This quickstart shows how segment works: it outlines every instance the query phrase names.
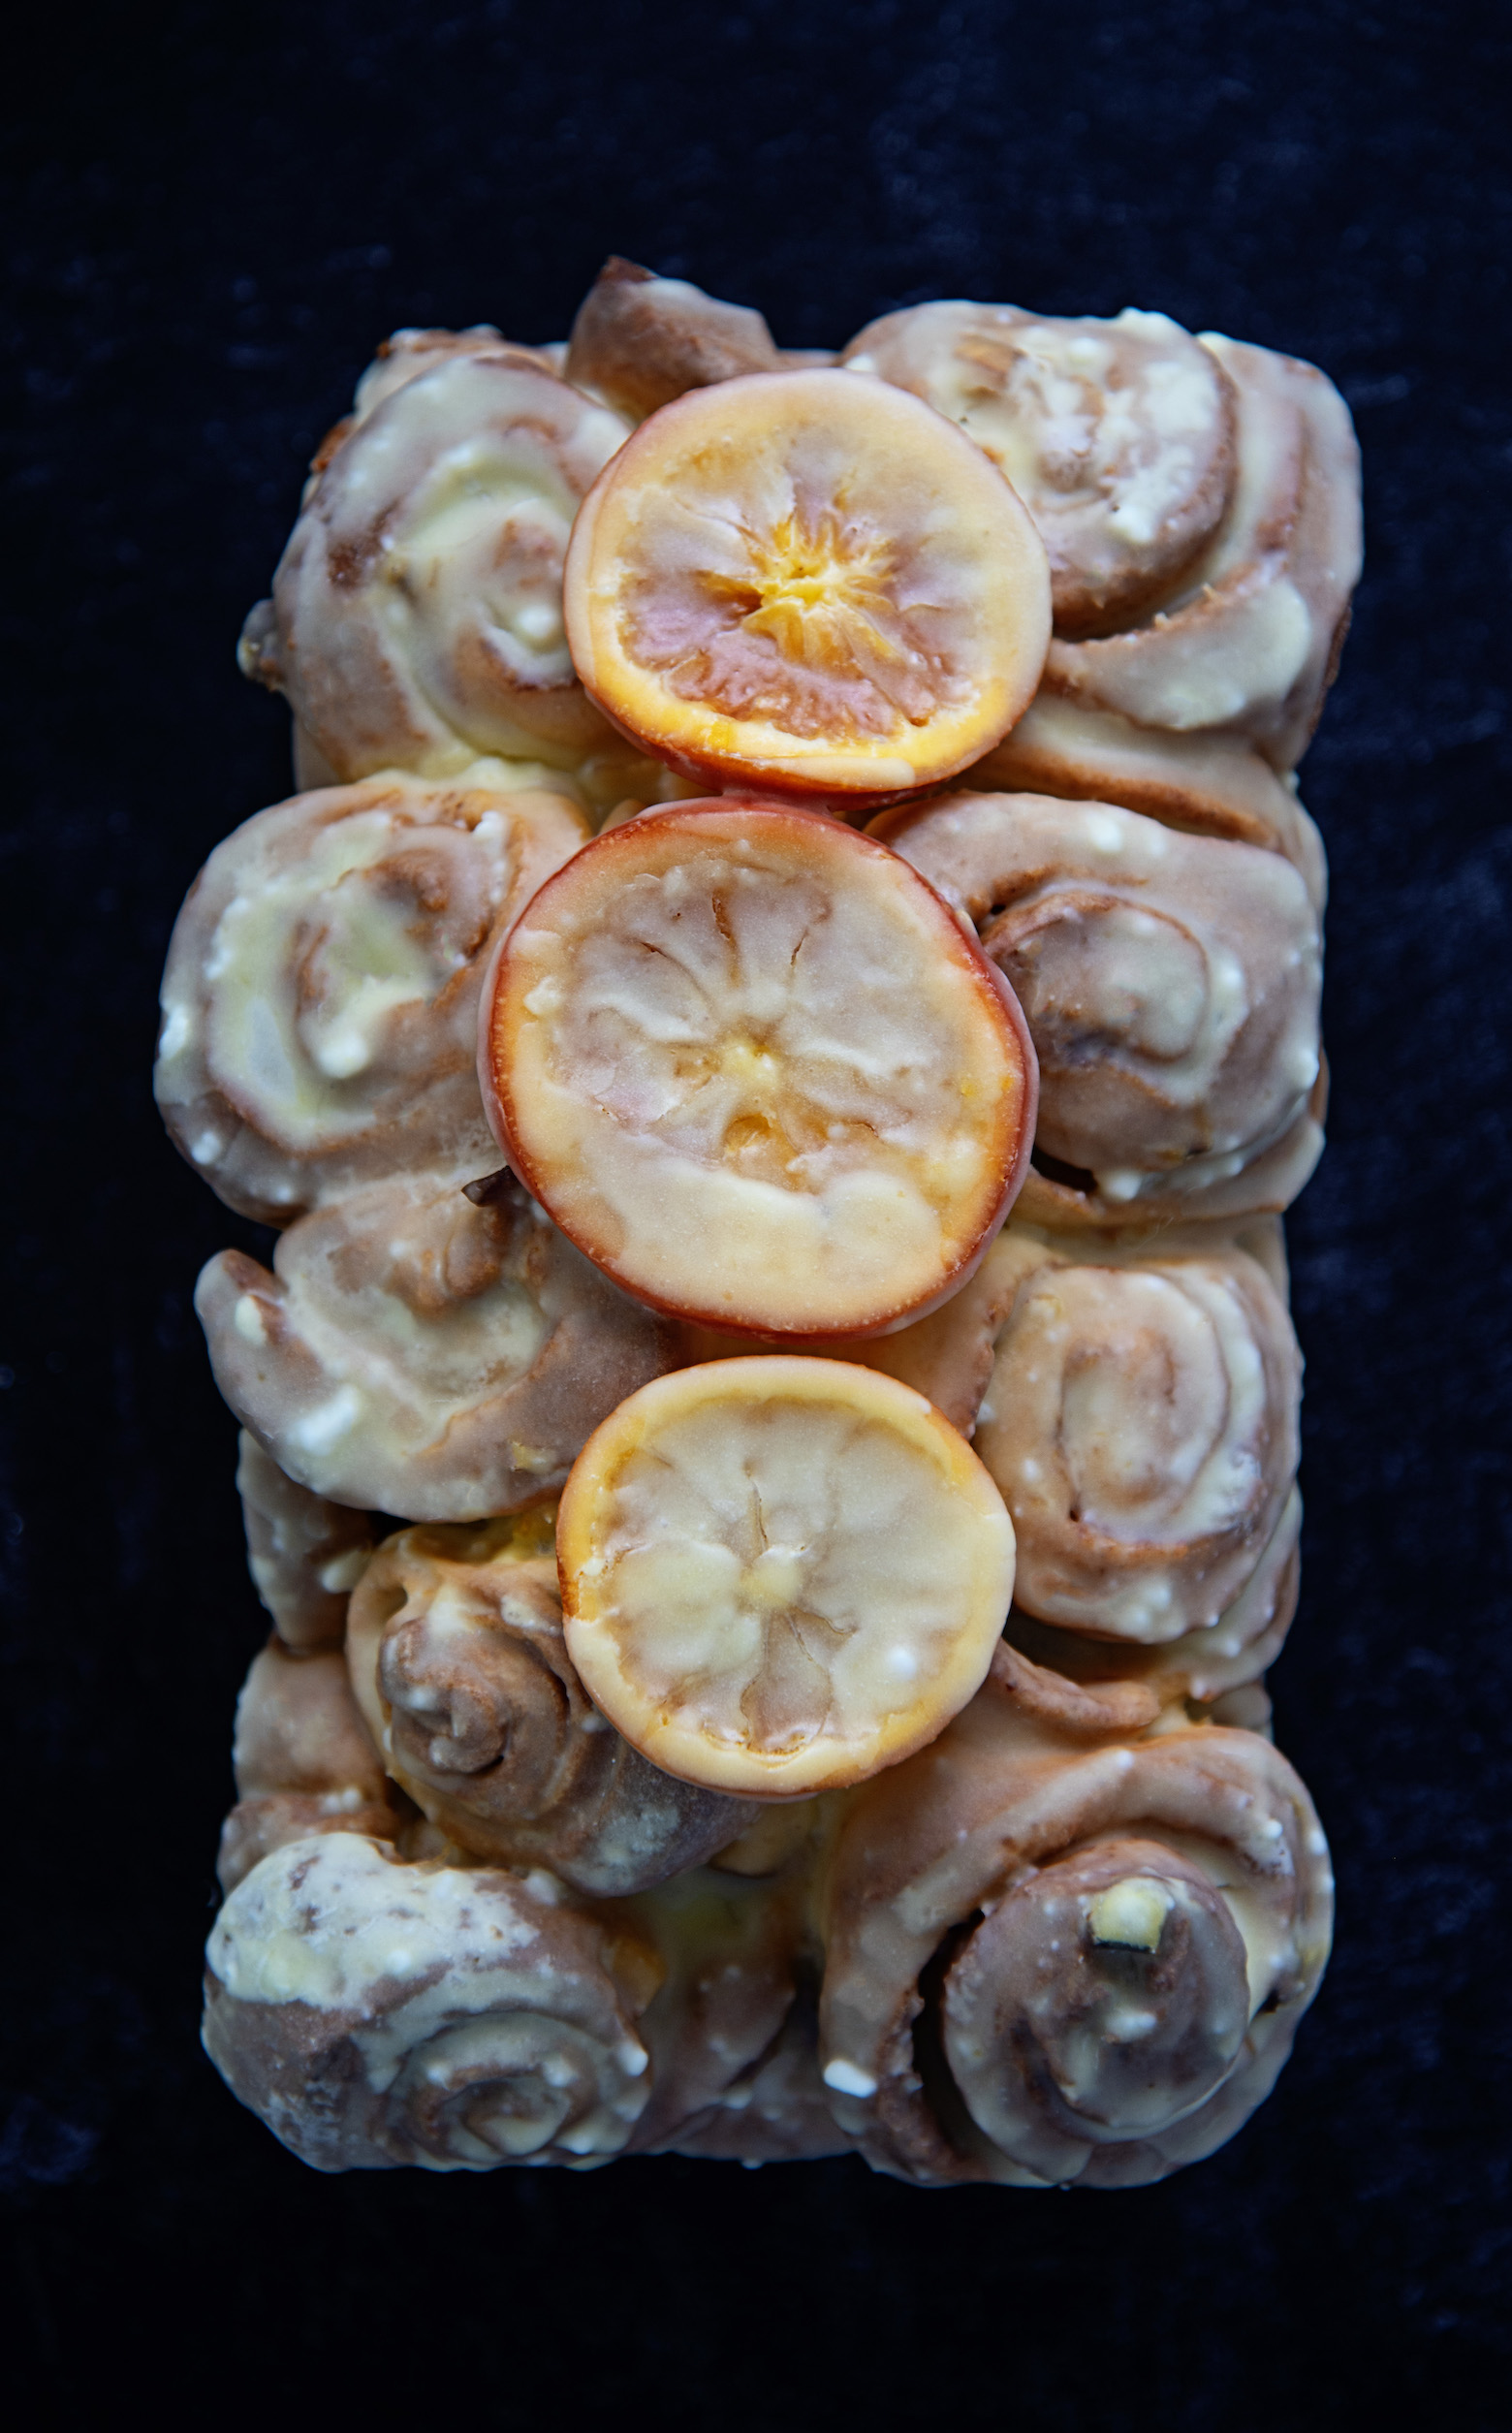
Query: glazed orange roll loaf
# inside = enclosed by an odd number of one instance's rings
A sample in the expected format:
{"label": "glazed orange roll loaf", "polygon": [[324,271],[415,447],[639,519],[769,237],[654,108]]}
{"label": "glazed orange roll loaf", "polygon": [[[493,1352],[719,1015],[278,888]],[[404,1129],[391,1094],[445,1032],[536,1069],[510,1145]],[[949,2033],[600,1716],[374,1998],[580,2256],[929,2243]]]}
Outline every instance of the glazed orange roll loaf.
{"label": "glazed orange roll loaf", "polygon": [[1332,679],[1361,555],[1357,455],[1342,399],[1313,366],[1143,312],[1070,319],[958,300],[888,313],[835,356],[784,352],[758,311],[611,257],[562,342],[523,347],[492,329],[396,331],[318,453],[272,590],[243,628],[241,666],[289,700],[302,793],[250,820],[211,855],[173,932],[156,1088],[173,1140],[232,1209],[280,1229],[274,1250],[211,1258],[195,1294],[217,1382],[243,1431],[239,1474],[253,1581],[276,1627],[242,1689],[206,1992],[205,2045],[233,2090],[316,2168],[492,2169],[667,2153],[754,2163],[851,2152],[916,2185],[1142,2186],[1215,2150],[1269,2091],[1327,1963],[1332,1881],[1319,1819],[1271,1734],[1265,1679],[1298,1603],[1300,1375],[1279,1221],[1320,1154],[1327,1082],[1318,1024],[1327,860],[1292,776]]}

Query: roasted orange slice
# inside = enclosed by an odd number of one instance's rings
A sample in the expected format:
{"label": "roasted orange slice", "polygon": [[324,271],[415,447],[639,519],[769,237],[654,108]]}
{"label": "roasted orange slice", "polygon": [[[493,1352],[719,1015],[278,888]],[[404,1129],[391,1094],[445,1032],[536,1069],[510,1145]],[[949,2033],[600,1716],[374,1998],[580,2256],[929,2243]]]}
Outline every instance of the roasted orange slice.
{"label": "roasted orange slice", "polygon": [[884,1335],[935,1306],[968,1279],[1023,1178],[1034,1125],[1034,1055],[1013,993],[926,880],[887,848],[821,813],[728,799],[644,814],[596,838],[537,893],[486,986],[479,1062],[489,1118],[514,1170],[567,1235],[632,1296],[676,1315],[741,1334],[787,1338]]}
{"label": "roasted orange slice", "polygon": [[878,799],[951,775],[989,749],[1024,711],[1039,682],[1050,636],[1050,580],[1045,549],[1021,500],[979,449],[931,406],[879,380],[833,368],[750,375],[686,394],[649,417],[595,483],[578,515],[565,567],[566,626],[574,663],[588,692],[631,739],[686,773],[737,784],[758,780],[795,791]]}
{"label": "roasted orange slice", "polygon": [[559,1509],[557,1546],[568,1651],[588,1692],[620,1732],[665,1772],[721,1790],[764,1797],[800,1796],[859,1782],[927,1744],[984,1681],[1012,1597],[1014,1534],[1001,1496],[968,1445],[924,1398],[893,1378],[852,1364],[782,1354],[704,1364],[661,1378],[631,1396],[591,1437],[571,1474]]}

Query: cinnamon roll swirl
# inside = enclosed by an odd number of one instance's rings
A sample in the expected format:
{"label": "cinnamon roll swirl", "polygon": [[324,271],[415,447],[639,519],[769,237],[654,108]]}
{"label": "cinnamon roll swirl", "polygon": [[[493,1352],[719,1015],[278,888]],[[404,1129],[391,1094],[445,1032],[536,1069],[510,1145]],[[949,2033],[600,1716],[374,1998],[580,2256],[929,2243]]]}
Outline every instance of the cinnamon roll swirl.
{"label": "cinnamon roll swirl", "polygon": [[851,2142],[834,2122],[819,2072],[817,2055],[818,1947],[809,1915],[812,1865],[826,1835],[803,1805],[803,1844],[778,1873],[745,1880],[719,1865],[683,1874],[632,1905],[638,1925],[656,1950],[667,1973],[641,2024],[652,2059],[652,2094],[633,2137],[633,2152],[669,2152],[746,2164],[805,2159],[845,2151]]}
{"label": "cinnamon roll swirl", "polygon": [[982,1692],[935,1744],[858,1793],[843,1825],[829,1888],[821,2052],[835,2117],[876,2167],[926,2185],[977,2180],[1022,2185],[1146,2185],[1221,2146],[1270,2091],[1322,1974],[1330,1943],[1332,1884],[1324,1837],[1305,1786],[1269,1741],[1247,1730],[1204,1723],[1146,1737],[1125,1684],[1118,1691],[1073,1693],[1007,1651]]}
{"label": "cinnamon roll swirl", "polygon": [[[1131,810],[1025,793],[955,794],[881,816],[872,829],[975,924],[985,952],[1010,982],[1026,1018],[1038,1057],[1037,1180],[1072,1191],[1088,1219],[1118,1224],[1284,1206],[1310,1175],[1323,1142],[1310,1103],[1320,1078],[1321,932],[1304,879],[1285,859],[1248,845],[1180,833]],[[1024,1212],[1055,1221],[1057,1195],[1029,1186]]]}
{"label": "cinnamon roll swirl", "polygon": [[370,1515],[329,1501],[288,1478],[249,1431],[239,1434],[236,1483],[241,1502],[251,1578],[283,1644],[299,1652],[342,1644],[349,1597],[372,1550],[375,1529]]}
{"label": "cinnamon roll swirl", "polygon": [[1186,1699],[1193,1711],[1206,1708],[1214,1721],[1250,1720],[1244,1698],[1280,1653],[1296,1612],[1300,1587],[1301,1497],[1294,1486],[1247,1578],[1214,1624],[1187,1630],[1171,1639],[1142,1642],[1089,1635],[1085,1630],[1040,1621],[1019,1605],[1010,1615],[1006,1633],[1013,1646],[1041,1665],[1079,1684],[1097,1688],[1116,1680],[1146,1684],[1166,1703]]}
{"label": "cinnamon roll swirl", "polygon": [[577,679],[563,631],[560,580],[567,540],[582,498],[627,434],[628,424],[562,380],[525,350],[464,341],[451,348],[410,347],[397,386],[382,367],[369,398],[319,469],[274,577],[272,599],[251,612],[239,654],[244,672],[287,696],[299,723],[332,769],[347,781],[394,767],[446,776],[486,753],[568,767],[607,740],[607,729]]}
{"label": "cinnamon roll swirl", "polygon": [[496,1163],[475,1075],[480,985],[491,951],[539,886],[579,849],[589,833],[581,811],[560,794],[463,781],[446,786],[395,775],[298,797],[253,816],[214,850],[186,901],[173,934],[162,989],[163,1023],[153,1088],[173,1142],[230,1207],[278,1226],[338,1190],[376,1176],[456,1160],[477,1174]]}
{"label": "cinnamon roll swirl", "polygon": [[915,306],[862,331],[842,360],[924,396],[975,437],[1024,496],[1051,554],[1055,630],[1045,671],[1045,690],[1149,729],[1246,739],[1279,771],[1293,769],[1306,747],[1335,671],[1362,556],[1358,452],[1347,409],[1332,383],[1314,366],[1211,332],[1195,340],[1163,316],[1130,311],[1109,322],[1051,320],[1009,307],[961,302]]}
{"label": "cinnamon roll swirl", "polygon": [[[1194,1234],[1152,1256],[1135,1247],[1100,1246],[1096,1261],[1015,1222],[990,1254],[999,1280],[1019,1279],[973,1438],[976,1451],[1002,1492],[1014,1523],[1018,1551],[1015,1603],[1044,1623],[1145,1647],[1212,1633],[1214,1654],[1235,1657],[1272,1627],[1296,1528],[1287,1514],[1299,1454],[1300,1352],[1282,1300],[1257,1261],[1234,1244]],[[1268,1561],[1273,1592],[1243,1612],[1237,1600]]]}
{"label": "cinnamon roll swirl", "polygon": [[369,1834],[391,1840],[404,1822],[377,1751],[354,1699],[340,1649],[295,1654],[275,1638],[255,1658],[237,1701],[232,1760],[238,1797],[223,1827],[217,1872],[228,1894],[266,1854],[291,1841],[332,1832]]}
{"label": "cinnamon roll swirl", "polygon": [[624,2148],[649,2093],[646,2051],[635,2023],[657,1979],[652,1957],[559,1901],[549,1880],[537,1887],[496,1870],[404,1862],[380,1843],[352,1833],[297,1841],[266,1857],[230,1896],[208,1940],[205,2046],[232,2089],[299,2159],[324,2171],[411,2164],[433,2170],[486,2170],[516,2163],[592,2167]]}
{"label": "cinnamon roll swirl", "polygon": [[475,1203],[456,1171],[391,1176],[304,1216],[278,1240],[274,1274],[241,1251],[223,1251],[203,1270],[195,1297],[218,1386],[234,1411],[288,1475],[319,1497],[421,1521],[480,1519],[520,1509],[558,1490],[585,1438],[627,1395],[673,1364],[671,1329],[617,1290],[557,1231],[506,1173],[489,1179]]}
{"label": "cinnamon roll swirl", "polygon": [[957,301],[929,303],[896,312],[863,330],[843,351],[842,363],[912,391],[961,426],[992,458],[1028,507],[1050,555],[1055,632],[1073,636],[1116,630],[1170,590],[1219,528],[1234,481],[1236,410],[1232,388],[1221,364],[1165,315],[1130,310],[1110,321],[1039,317],[1017,308]]}
{"label": "cinnamon roll swirl", "polygon": [[695,1866],[740,1835],[758,1813],[756,1806],[671,1779],[642,1757],[593,1708],[566,1653],[550,1514],[536,1513],[481,1527],[414,1529],[389,1539],[374,1558],[352,1603],[346,1654],[356,1696],[392,1775],[455,1844],[484,1859],[519,1868],[545,1867],[583,1893],[625,1895]]}
{"label": "cinnamon roll swirl", "polygon": [[1228,513],[1206,551],[1152,615],[1116,634],[1053,641],[1044,678],[1047,690],[1150,728],[1244,736],[1279,771],[1293,770],[1307,746],[1338,664],[1363,555],[1358,448],[1346,404],[1326,375],[1310,364],[1210,332],[1200,341],[1230,376],[1239,409],[1238,476]]}
{"label": "cinnamon roll swirl", "polygon": [[1042,690],[1014,730],[965,774],[973,787],[1109,803],[1194,834],[1226,837],[1285,856],[1299,869],[1320,917],[1327,900],[1327,858],[1319,831],[1298,799],[1294,780],[1283,777],[1246,742],[1223,735],[1157,733],[1109,711],[1093,710]]}

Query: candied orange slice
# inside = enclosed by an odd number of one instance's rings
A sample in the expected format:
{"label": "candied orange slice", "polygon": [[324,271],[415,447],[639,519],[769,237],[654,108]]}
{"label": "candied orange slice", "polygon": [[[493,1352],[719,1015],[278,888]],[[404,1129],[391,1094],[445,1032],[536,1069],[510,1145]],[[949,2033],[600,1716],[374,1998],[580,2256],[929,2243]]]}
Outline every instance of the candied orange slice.
{"label": "candied orange slice", "polygon": [[892,851],[821,813],[726,799],[644,814],[595,839],[537,893],[497,962],[484,999],[480,1065],[488,1114],[513,1168],[570,1239],[634,1297],[677,1315],[742,1334],[782,1337],[883,1335],[936,1305],[969,1278],[1025,1172],[1037,1090],[1033,1049],[1012,992],[927,882]]}
{"label": "candied orange slice", "polygon": [[863,375],[824,369],[741,376],[678,397],[641,427],[587,494],[575,525],[564,575],[568,641],[579,676],[605,712],[646,748],[686,772],[739,783],[758,779],[793,790],[877,798],[949,776],[993,745],[1025,709],[1038,683],[1050,637],[1050,579],[1045,549],[1018,495],[974,444],[919,398]]}
{"label": "candied orange slice", "polygon": [[631,1396],[591,1437],[569,1477],[558,1514],[557,1548],[568,1651],[588,1692],[620,1732],[668,1774],[745,1796],[794,1797],[857,1783],[925,1746],[983,1683],[1012,1599],[1014,1530],[999,1493],[967,1443],[920,1394],[876,1371],[834,1361],[783,1354],[710,1363],[664,1376]]}

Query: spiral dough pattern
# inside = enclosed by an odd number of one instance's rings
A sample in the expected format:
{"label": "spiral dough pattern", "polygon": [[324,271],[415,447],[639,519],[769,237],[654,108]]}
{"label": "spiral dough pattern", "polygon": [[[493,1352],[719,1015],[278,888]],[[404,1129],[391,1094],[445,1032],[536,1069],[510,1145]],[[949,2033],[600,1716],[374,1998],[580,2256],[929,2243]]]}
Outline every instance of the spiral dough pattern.
{"label": "spiral dough pattern", "polygon": [[591,2164],[623,2148],[648,2094],[647,2058],[626,1992],[611,1972],[612,1947],[604,1929],[507,1875],[490,1870],[404,1863],[377,1841],[340,1834],[292,1843],[263,1860],[230,1897],[209,1939],[205,2044],[233,2090],[302,2160],[325,2171],[413,2164],[435,2170],[486,2170],[516,2163]]}

